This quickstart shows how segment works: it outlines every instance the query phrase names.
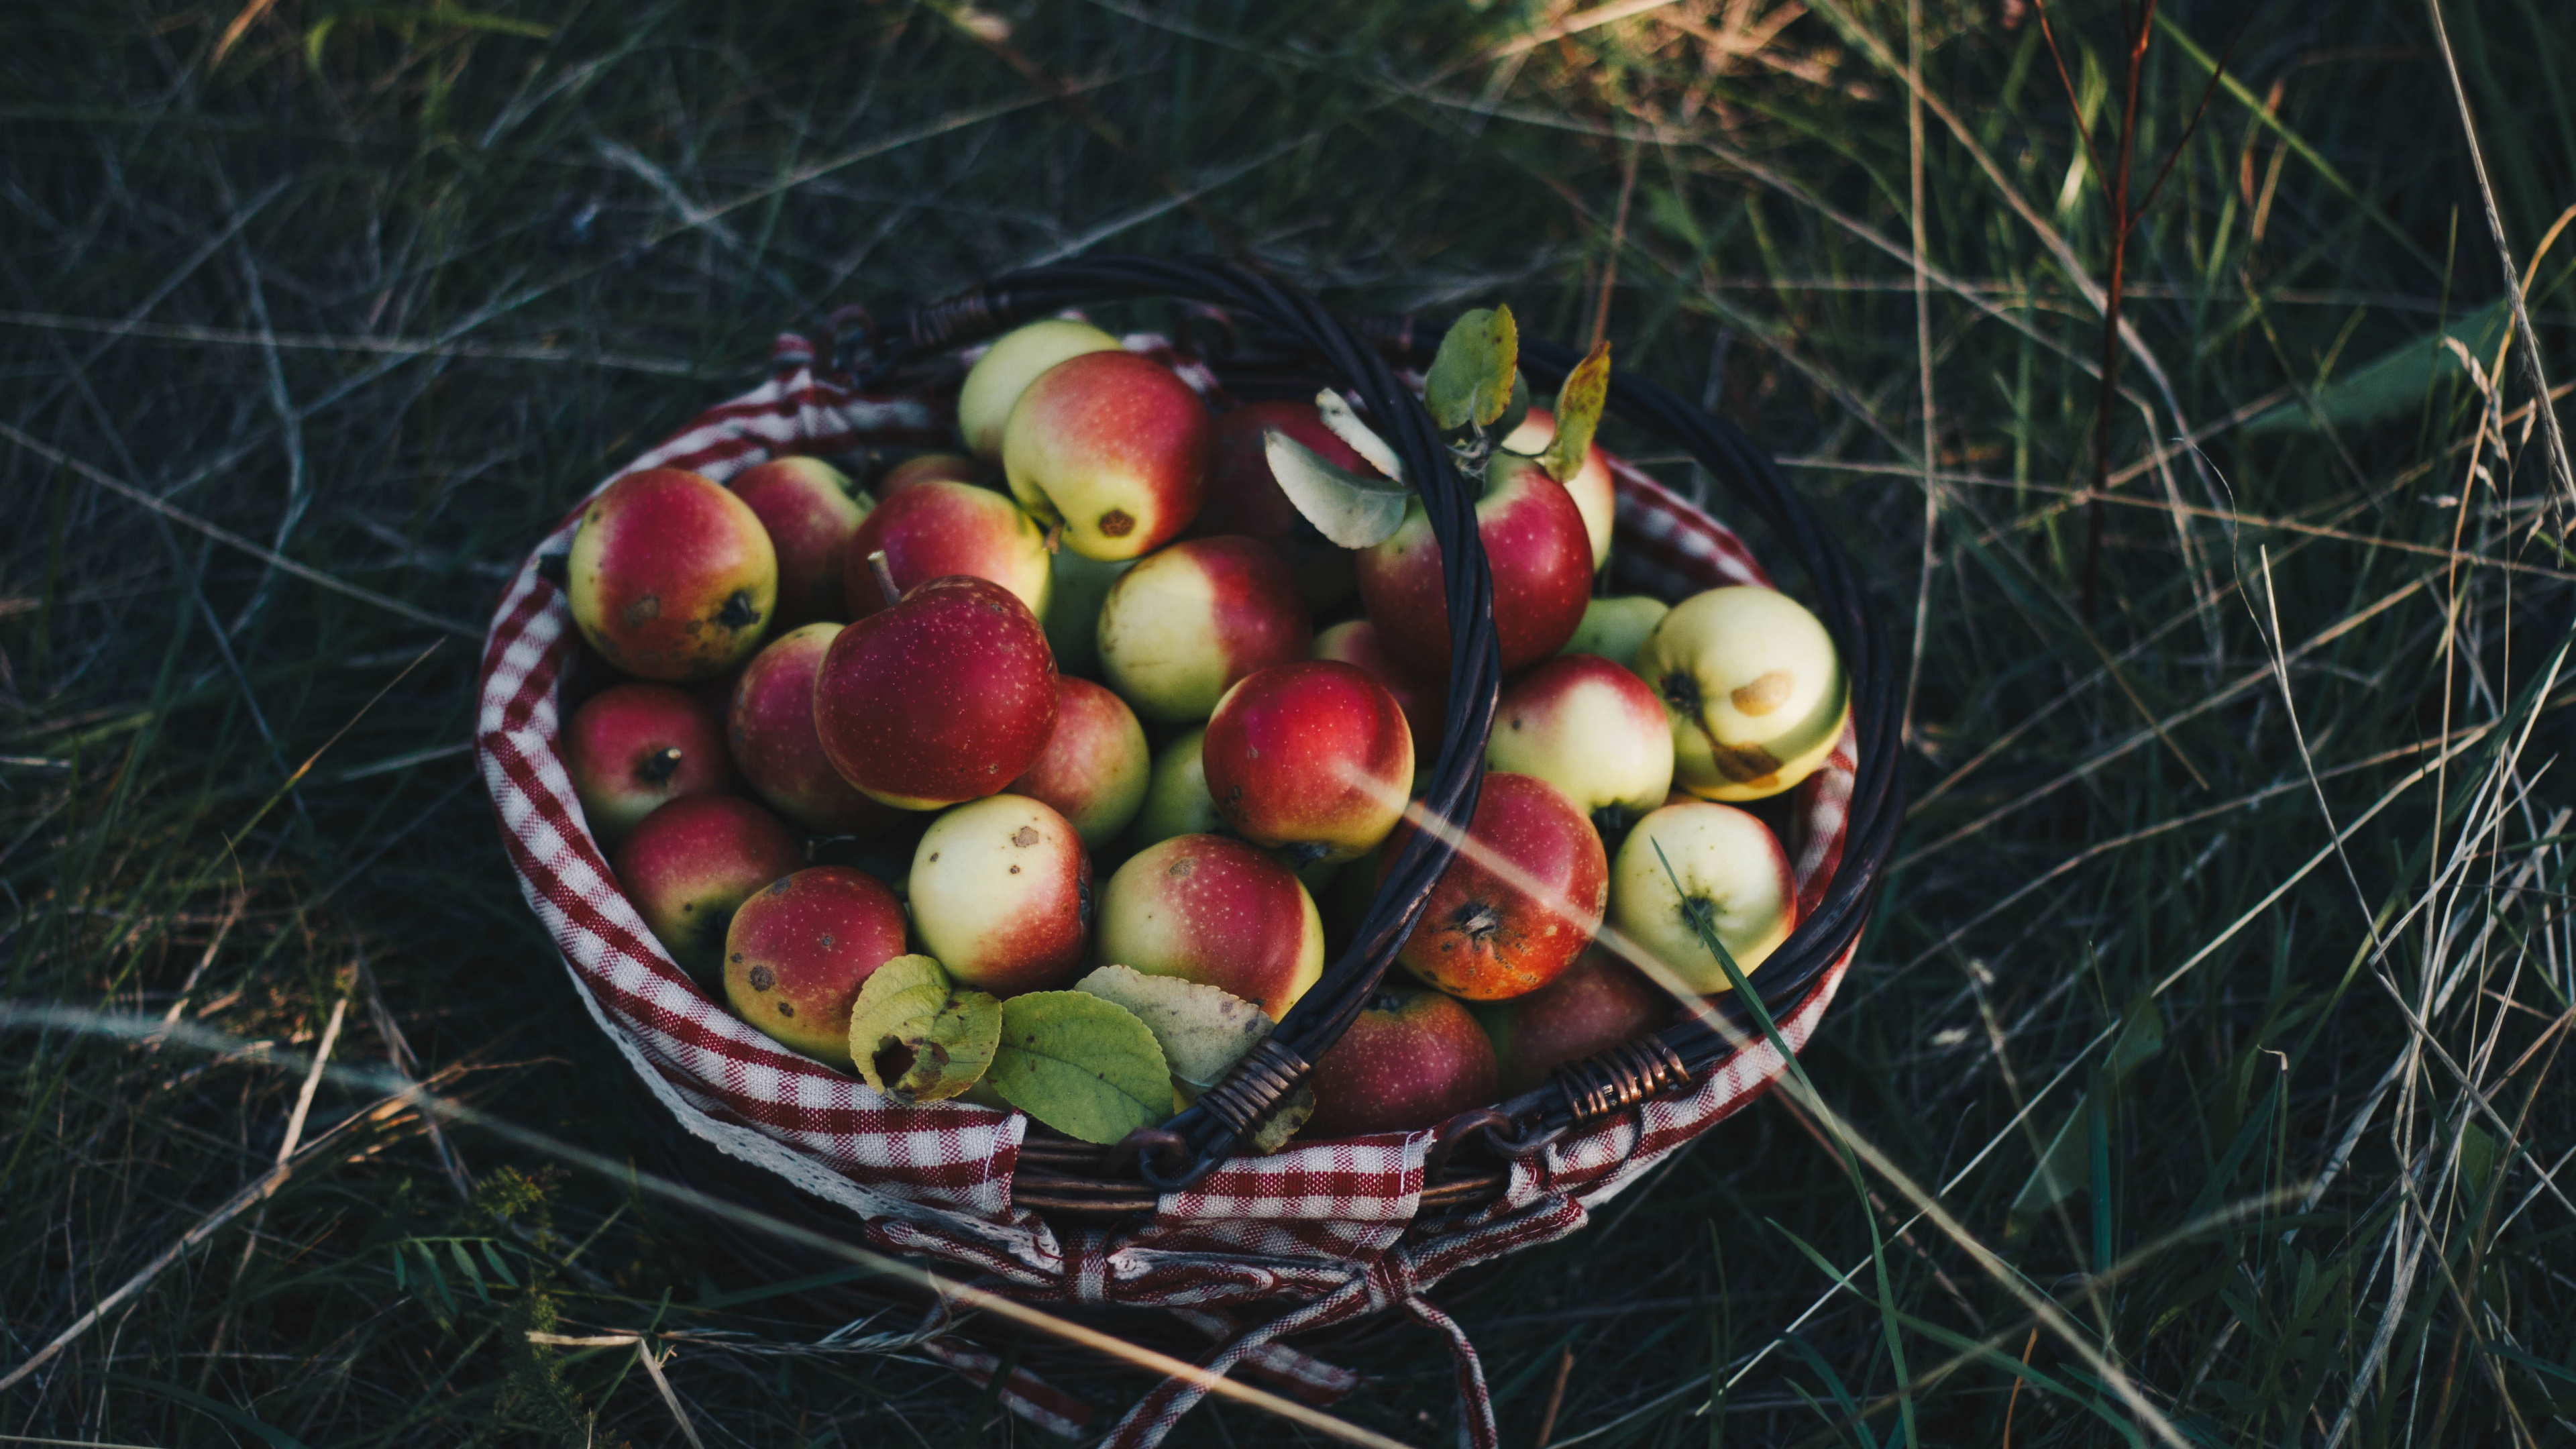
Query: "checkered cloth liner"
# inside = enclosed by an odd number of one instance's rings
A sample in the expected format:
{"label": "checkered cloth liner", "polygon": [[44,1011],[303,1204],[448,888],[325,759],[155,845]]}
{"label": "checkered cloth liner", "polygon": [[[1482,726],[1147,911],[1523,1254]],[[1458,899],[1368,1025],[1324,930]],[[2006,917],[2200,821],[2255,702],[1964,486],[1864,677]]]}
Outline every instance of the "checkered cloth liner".
{"label": "checkered cloth liner", "polygon": [[[880,1249],[941,1260],[979,1283],[1032,1302],[1162,1306],[1212,1340],[1201,1364],[1222,1374],[1241,1368],[1316,1403],[1348,1393],[1355,1376],[1288,1347],[1284,1338],[1395,1307],[1451,1341],[1465,1441],[1479,1449],[1498,1443],[1482,1370],[1463,1330],[1422,1295],[1458,1269],[1576,1231],[1601,1204],[1757,1095],[1785,1065],[1768,1043],[1743,1049],[1687,1097],[1648,1102],[1515,1165],[1502,1198],[1469,1214],[1417,1222],[1429,1132],[1297,1145],[1271,1157],[1235,1159],[1190,1190],[1165,1196],[1152,1220],[1114,1232],[1058,1229],[1011,1199],[1025,1117],[954,1103],[902,1107],[834,1070],[783,1050],[708,997],[672,963],[617,888],[558,757],[558,680],[575,643],[565,598],[538,574],[537,557],[568,545],[578,508],[533,551],[495,612],[481,669],[476,746],[509,857],[527,899],[558,947],[579,1000],[678,1124],[725,1153],[848,1210],[861,1237]],[[944,445],[952,422],[943,403],[914,396],[863,396],[821,371],[805,338],[780,336],[765,385],[709,410],[623,471],[670,465],[724,480],[772,456]],[[1672,598],[1721,584],[1770,582],[1738,537],[1633,466],[1615,461],[1619,583]],[[1849,735],[1841,752],[1796,792],[1793,840],[1802,905],[1811,905],[1839,862],[1854,769]],[[1205,1391],[1176,1378],[1156,1387],[1108,1433],[1112,1449],[1150,1449]],[[1091,1418],[1082,1402],[1014,1369],[997,1398],[1035,1423],[1073,1433]],[[1847,955],[1778,1021],[1792,1050],[1804,1045],[1850,962]],[[1155,335],[1133,335],[1126,347],[1170,362],[1202,393],[1221,395],[1211,371]],[[999,1364],[973,1345],[945,1338],[933,1354],[981,1383]]]}

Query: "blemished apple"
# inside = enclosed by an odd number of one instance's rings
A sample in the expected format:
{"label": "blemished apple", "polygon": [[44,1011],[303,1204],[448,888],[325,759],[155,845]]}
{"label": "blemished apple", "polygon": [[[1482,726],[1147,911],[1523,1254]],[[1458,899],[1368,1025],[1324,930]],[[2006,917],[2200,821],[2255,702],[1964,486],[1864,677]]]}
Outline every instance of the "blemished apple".
{"label": "blemished apple", "polygon": [[937,578],[964,574],[993,581],[1017,596],[1033,614],[1043,617],[1051,599],[1051,573],[1045,534],[1024,510],[996,491],[954,481],[931,480],[895,492],[874,508],[852,533],[844,551],[844,582],[848,617],[861,619],[888,607],[869,558],[882,550],[898,591],[906,591]]}
{"label": "blemished apple", "polygon": [[1428,1130],[1458,1114],[1497,1101],[1497,1067],[1492,1045],[1467,1008],[1444,994],[1424,987],[1388,986],[1374,995],[1339,1041],[1322,1053],[1308,1080],[1317,1101],[1314,1113],[1298,1132],[1298,1139],[1312,1142],[1382,1133]]}
{"label": "blemished apple", "polygon": [[730,486],[760,520],[776,551],[778,572],[777,603],[772,632],[816,621],[840,619],[845,608],[844,553],[849,539],[873,506],[873,500],[837,469],[815,457],[793,456],[763,462],[733,479]]}
{"label": "blemished apple", "polygon": [[888,886],[860,870],[817,865],[782,877],[748,898],[735,913],[726,936],[723,980],[727,1002],[745,1021],[789,1049],[845,1070],[852,1069],[849,1040],[852,1004],[868,977],[885,961],[906,951],[906,917],[902,903]]}
{"label": "blemished apple", "polygon": [[1394,696],[1408,723],[1415,752],[1417,779],[1434,764],[1442,738],[1448,696],[1444,678],[1424,676],[1399,660],[1388,650],[1374,623],[1364,618],[1340,622],[1318,634],[1310,651],[1313,658],[1337,660],[1357,666],[1371,675]]}
{"label": "blemished apple", "polygon": [[[1509,674],[1557,652],[1582,619],[1591,586],[1592,568],[1584,522],[1570,495],[1532,459],[1498,453],[1489,464],[1477,510],[1478,530],[1492,570],[1494,622],[1503,673]],[[1392,652],[1415,671],[1445,680],[1449,669],[1450,632],[1439,546],[1420,502],[1415,500],[1392,536],[1357,555],[1357,580],[1362,604]]]}
{"label": "blemished apple", "polygon": [[1081,839],[1064,816],[1036,799],[1002,793],[949,811],[934,821],[916,848],[907,886],[913,924],[923,945],[959,983],[1003,997],[1067,985],[1082,967],[1093,915],[1090,867]]}
{"label": "blemished apple", "polygon": [[1207,731],[1203,725],[1175,737],[1155,755],[1144,799],[1128,833],[1128,846],[1139,849],[1179,835],[1214,833],[1231,829],[1217,812],[1206,782],[1203,750]]}
{"label": "blemished apple", "polygon": [[1142,726],[1124,701],[1103,686],[1077,677],[1060,677],[1057,713],[1048,741],[1031,767],[1008,787],[1009,792],[1042,801],[1071,822],[1087,847],[1098,848],[1117,838],[1136,816],[1145,799],[1152,761]]}
{"label": "blemished apple", "polygon": [[1722,967],[1698,936],[1693,920],[1704,917],[1740,968],[1748,975],[1789,937],[1796,921],[1796,893],[1791,863],[1776,837],[1760,819],[1734,806],[1697,800],[1662,807],[1636,822],[1613,864],[1608,921],[1645,953],[1703,995],[1731,989]]}
{"label": "blemished apple", "polygon": [[1061,526],[1063,545],[1094,559],[1138,558],[1171,540],[1190,524],[1202,504],[1213,451],[1214,425],[1204,402],[1168,368],[1149,359],[1116,350],[1074,356],[1041,373],[1020,396],[1005,427],[1002,460],[1012,495],[1045,526]]}
{"label": "blemished apple", "polygon": [[656,938],[679,966],[704,981],[711,979],[721,959],[728,928],[737,909],[749,896],[803,864],[797,841],[772,813],[732,794],[701,794],[676,799],[650,814],[630,832],[611,858],[618,884]]}
{"label": "blemished apple", "polygon": [[1335,465],[1366,476],[1376,470],[1325,425],[1320,408],[1306,400],[1251,402],[1217,415],[1212,469],[1207,494],[1199,514],[1185,536],[1243,535],[1271,545],[1285,560],[1309,606],[1319,612],[1335,608],[1350,598],[1356,585],[1352,554],[1324,537],[1286,498],[1267,459],[1265,433],[1275,429]]}
{"label": "blemished apple", "polygon": [[992,466],[974,458],[955,453],[933,452],[916,455],[892,466],[879,479],[874,490],[879,498],[921,483],[935,481],[951,481],[980,486],[997,480]]}
{"label": "blemished apple", "polygon": [[1112,875],[1101,895],[1095,956],[1104,963],[1124,964],[1140,972],[1213,985],[1256,1005],[1276,1021],[1320,978],[1325,958],[1322,924],[1315,902],[1294,874],[1260,850],[1241,841],[1203,833],[1168,838],[1134,855]]}
{"label": "blemished apple", "polygon": [[615,668],[652,680],[691,681],[713,677],[735,667],[759,646],[775,608],[778,580],[777,554],[756,513],[732,492],[696,473],[662,467],[630,474],[605,487],[586,507],[566,560],[571,612],[584,639]]}
{"label": "blemished apple", "polygon": [[996,794],[1033,765],[1052,732],[1059,691],[1052,658],[1036,619],[1018,597],[999,584],[971,576],[949,576],[915,587],[897,605],[850,624],[829,642],[815,685],[815,726],[826,756],[840,775],[872,799],[901,809],[928,810]]}
{"label": "blemished apple", "polygon": [[969,450],[979,459],[998,460],[1002,455],[1005,426],[1015,404],[1032,380],[1058,363],[1085,353],[1119,350],[1118,338],[1087,323],[1066,319],[1048,319],[1024,325],[996,340],[969,370],[960,389],[957,411],[959,430]]}
{"label": "blemished apple", "polygon": [[1561,656],[1579,653],[1598,655],[1633,670],[1639,648],[1670,607],[1665,601],[1647,596],[1608,596],[1589,599],[1582,621],[1560,651]]}
{"label": "blemished apple", "polygon": [[1789,789],[1826,762],[1849,720],[1847,686],[1831,635],[1814,615],[1785,594],[1752,585],[1712,589],[1685,600],[1659,621],[1638,653],[1636,669],[1662,700],[1674,736],[1676,783],[1701,798],[1731,801],[1757,800]]}
{"label": "blemished apple", "polygon": [[[1555,788],[1531,776],[1488,771],[1461,849],[1434,885],[1412,932],[1398,952],[1397,961],[1428,985],[1469,1000],[1502,1000],[1536,991],[1563,973],[1591,941],[1607,900],[1609,863],[1600,839],[1583,813]],[[1380,853],[1380,886],[1414,827],[1401,824]]]}
{"label": "blemished apple", "polygon": [[1538,1088],[1555,1069],[1657,1030],[1673,1021],[1675,1002],[1639,972],[1596,943],[1551,983],[1528,995],[1470,1007],[1494,1045],[1501,1097],[1510,1098]]}
{"label": "blemished apple", "polygon": [[1338,661],[1311,660],[1273,666],[1249,676],[1226,694],[1212,715],[1204,737],[1202,769],[1217,812],[1235,831],[1257,844],[1280,851],[1292,868],[1356,858],[1386,838],[1402,815],[1413,775],[1414,755],[1410,729],[1393,696],[1364,670]]}
{"label": "blemished apple", "polygon": [[728,705],[725,732],[734,761],[754,794],[788,821],[814,834],[875,837],[901,825],[906,813],[862,795],[833,768],[817,733],[814,697],[821,662],[843,626],[824,622],[805,625],[770,642],[737,677]]}
{"label": "blemished apple", "polygon": [[[1615,524],[1615,482],[1606,456],[1597,442],[1589,445],[1583,462],[1573,477],[1562,481],[1583,517],[1596,572],[1608,561]],[[1504,439],[1501,446],[1519,454],[1540,454],[1555,437],[1555,419],[1549,409],[1534,406]]]}
{"label": "blemished apple", "polygon": [[726,754],[722,729],[711,711],[690,692],[668,685],[628,682],[601,691],[576,710],[561,734],[564,760],[592,834],[603,847],[613,846],[640,821],[667,801],[690,795],[731,790],[735,781],[734,769]]}
{"label": "blemished apple", "polygon": [[1180,541],[1138,560],[1109,590],[1097,622],[1097,652],[1105,679],[1144,716],[1166,724],[1205,719],[1228,688],[1259,669],[1306,658],[1313,637],[1307,607],[1285,562],[1267,544],[1238,535]]}
{"label": "blemished apple", "polygon": [[1571,653],[1539,664],[1508,685],[1501,694],[1485,750],[1488,768],[1536,777],[1557,788],[1587,815],[1613,808],[1633,817],[1660,807],[1670,792],[1674,771],[1673,730],[1656,695],[1635,673],[1603,657]]}
{"label": "blemished apple", "polygon": [[1043,622],[1061,673],[1097,678],[1099,671],[1098,626],[1101,611],[1111,589],[1136,560],[1092,560],[1067,548],[1057,548],[1051,559],[1052,591]]}

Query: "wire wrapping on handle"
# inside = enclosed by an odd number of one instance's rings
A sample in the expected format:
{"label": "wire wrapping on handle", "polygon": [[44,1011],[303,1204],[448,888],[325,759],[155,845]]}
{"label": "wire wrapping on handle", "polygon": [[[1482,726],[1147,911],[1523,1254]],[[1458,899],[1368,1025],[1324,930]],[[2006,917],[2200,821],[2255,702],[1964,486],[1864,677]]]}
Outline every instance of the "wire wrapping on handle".
{"label": "wire wrapping on handle", "polygon": [[[871,386],[929,355],[1071,307],[1151,296],[1216,305],[1297,345],[1335,385],[1347,391],[1404,462],[1441,550],[1445,602],[1452,629],[1447,715],[1420,805],[1447,828],[1411,831],[1353,941],[1264,1043],[1200,1100],[1121,1154],[1154,1189],[1177,1191],[1213,1170],[1351,1025],[1411,931],[1476,807],[1484,749],[1501,683],[1492,612],[1492,577],[1474,517],[1475,492],[1458,471],[1421,401],[1397,380],[1389,363],[1427,367],[1446,319],[1337,319],[1309,296],[1230,263],[1102,254],[1004,275],[962,295],[907,312],[882,329],[862,326],[840,338],[840,364]],[[1685,450],[1780,535],[1806,575],[1817,611],[1844,657],[1859,748],[1843,864],[1792,936],[1751,974],[1749,984],[1774,1011],[1795,1000],[1857,941],[1901,818],[1893,664],[1884,634],[1848,555],[1795,494],[1768,455],[1740,432],[1647,378],[1613,371],[1606,412]],[[1507,1154],[1539,1150],[1570,1126],[1699,1076],[1759,1034],[1750,1006],[1729,992],[1710,1001],[1713,1023],[1687,1020],[1596,1071],[1591,1063],[1498,1107],[1513,1133],[1491,1124],[1477,1134]],[[1519,356],[1535,390],[1559,383],[1580,355],[1543,339],[1523,338]]]}

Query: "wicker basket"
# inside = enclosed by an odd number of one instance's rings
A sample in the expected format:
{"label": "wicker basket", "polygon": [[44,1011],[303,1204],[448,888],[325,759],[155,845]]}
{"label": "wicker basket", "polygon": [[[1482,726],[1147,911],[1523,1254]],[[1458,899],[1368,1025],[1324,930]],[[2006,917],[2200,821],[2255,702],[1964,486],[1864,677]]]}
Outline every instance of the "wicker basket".
{"label": "wicker basket", "polygon": [[[1454,850],[1433,830],[1414,831],[1348,949],[1237,1072],[1172,1121],[1109,1149],[1069,1141],[1010,1116],[952,1103],[906,1109],[756,1036],[673,967],[616,890],[555,755],[560,685],[577,649],[564,602],[536,561],[568,539],[578,508],[536,550],[497,614],[484,662],[478,751],[523,889],[561,947],[578,994],[652,1098],[665,1171],[713,1197],[806,1217],[878,1248],[965,1269],[1006,1293],[1129,1324],[1161,1320],[1220,1371],[1241,1367],[1326,1396],[1347,1377],[1281,1345],[1392,1306],[1449,1333],[1459,1354],[1469,1439],[1490,1443],[1491,1421],[1470,1348],[1426,1290],[1466,1267],[1579,1228],[1590,1208],[1755,1096],[1785,1063],[1733,993],[1645,1042],[1563,1070],[1544,1088],[1425,1132],[1234,1159],[1235,1141],[1349,1024],[1384,974]],[[1343,388],[1404,458],[1443,550],[1453,642],[1444,738],[1421,793],[1427,810],[1459,828],[1471,817],[1500,680],[1474,498],[1398,370],[1424,367],[1443,329],[1404,323],[1346,325],[1297,292],[1228,265],[1103,256],[1015,274],[878,326],[845,312],[828,367],[802,338],[781,337],[767,386],[713,409],[629,467],[686,466],[722,479],[771,455],[943,444],[961,346],[1065,309],[1162,296],[1221,324],[1205,358],[1138,336],[1197,387],[1245,398]],[[1851,685],[1853,724],[1842,754],[1790,798],[1801,882],[1799,927],[1749,978],[1789,1050],[1803,1044],[1855,949],[1899,820],[1895,704],[1887,646],[1847,556],[1755,445],[1653,382],[1622,374],[1612,379],[1609,413],[1692,455],[1783,542],[1804,575],[1806,600],[1836,638]],[[1618,465],[1620,585],[1675,597],[1723,582],[1769,582],[1735,536],[1634,469]],[[1112,1442],[1149,1445],[1200,1392],[1174,1380],[1131,1410]],[[751,1249],[745,1266],[773,1280],[837,1266],[785,1244]],[[1002,1401],[1059,1427],[1072,1405],[1016,1373]],[[1525,339],[1521,359],[1535,389],[1552,389],[1576,358],[1565,349]],[[952,1350],[970,1376],[991,1358]]]}

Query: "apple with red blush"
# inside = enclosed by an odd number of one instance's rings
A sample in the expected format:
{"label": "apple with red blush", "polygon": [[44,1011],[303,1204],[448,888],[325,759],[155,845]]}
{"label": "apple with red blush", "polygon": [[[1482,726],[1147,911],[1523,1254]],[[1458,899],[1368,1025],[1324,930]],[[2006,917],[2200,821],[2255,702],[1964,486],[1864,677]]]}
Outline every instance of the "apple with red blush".
{"label": "apple with red blush", "polygon": [[834,866],[815,866],[783,876],[741,903],[726,933],[723,982],[727,1002],[746,1022],[789,1049],[847,1071],[853,1068],[848,1041],[852,1006],[862,986],[881,964],[906,950],[906,914],[893,890],[865,872]]}
{"label": "apple with red blush", "polygon": [[1119,339],[1099,328],[1075,319],[1051,318],[1026,324],[996,339],[969,369],[961,386],[957,404],[958,429],[970,452],[983,461],[1001,459],[1006,425],[1014,406],[1032,381],[1058,363],[1086,353],[1118,351]]}
{"label": "apple with red blush", "polygon": [[562,732],[563,757],[589,828],[602,847],[614,846],[640,821],[667,802],[684,796],[730,790],[735,782],[734,768],[727,756],[722,731],[711,710],[690,692],[669,685],[629,682],[606,688],[576,710]]}
{"label": "apple with red blush", "polygon": [[899,827],[905,813],[863,795],[834,769],[817,732],[814,702],[821,663],[842,625],[822,621],[798,628],[770,642],[737,677],[727,707],[725,733],[735,763],[754,794],[788,821],[814,834],[872,837]]}
{"label": "apple with red blush", "polygon": [[1010,792],[1036,799],[1054,808],[1073,825],[1086,847],[1101,848],[1124,831],[1144,804],[1152,760],[1142,726],[1124,701],[1101,685],[1076,677],[1059,677],[1058,707],[1049,739],[1034,763],[1008,787]]}
{"label": "apple with red blush", "polygon": [[1674,775],[1673,729],[1655,692],[1633,672],[1607,659],[1590,654],[1571,654],[1544,661],[1509,684],[1500,696],[1485,750],[1488,768],[1536,777],[1559,789],[1587,816],[1615,810],[1614,824],[1658,808],[1670,793]]}
{"label": "apple with red blush", "polygon": [[1254,1004],[1276,1021],[1320,978],[1325,959],[1323,929],[1315,902],[1293,872],[1260,850],[1241,841],[1208,834],[1184,834],[1161,841],[1135,854],[1112,875],[1101,896],[1096,953],[1100,961],[1217,987]]}
{"label": "apple with red blush", "polygon": [[890,606],[870,560],[881,552],[898,594],[940,577],[967,575],[989,580],[1011,591],[1034,615],[1045,616],[1051,595],[1051,571],[1045,534],[1023,509],[998,492],[955,481],[931,479],[888,495],[853,531],[844,549],[843,576],[849,618],[862,619]]}
{"label": "apple with red blush", "polygon": [[1500,1096],[1508,1099],[1542,1086],[1554,1070],[1660,1029],[1672,1021],[1676,1003],[1638,971],[1596,943],[1552,982],[1529,994],[1500,1001],[1475,1003],[1470,1009],[1491,1040],[1497,1057]]}
{"label": "apple with red blush", "polygon": [[1340,622],[1318,633],[1310,652],[1313,658],[1337,660],[1359,667],[1376,679],[1396,700],[1407,721],[1414,745],[1417,779],[1434,764],[1443,736],[1447,698],[1445,678],[1423,675],[1395,657],[1372,621],[1363,618]]}
{"label": "apple with red blush", "polygon": [[931,452],[916,455],[891,466],[879,477],[874,490],[879,499],[923,482],[950,481],[986,487],[993,478],[993,471],[990,466],[974,458],[955,453]]}
{"label": "apple with red blush", "polygon": [[999,794],[947,811],[932,823],[915,849],[907,890],[915,929],[927,953],[936,958],[957,982],[1001,997],[1067,986],[1082,966],[1093,916],[1091,871],[1080,835],[1058,811],[1025,795]]}
{"label": "apple with red blush", "polygon": [[849,540],[873,506],[873,501],[832,465],[809,456],[790,456],[761,463],[732,479],[731,490],[758,516],[777,554],[778,581],[774,630],[844,616],[844,555]]}
{"label": "apple with red blush", "polygon": [[1402,815],[1415,768],[1411,731],[1394,697],[1364,670],[1339,661],[1309,660],[1273,666],[1248,676],[1225,695],[1210,718],[1202,746],[1202,769],[1215,810],[1234,831],[1261,846],[1279,851],[1292,868],[1354,859],[1385,839]]}
{"label": "apple with red blush", "polygon": [[[1398,950],[1397,961],[1423,982],[1468,1000],[1500,1000],[1536,991],[1563,973],[1591,941],[1608,898],[1610,862],[1591,824],[1559,790],[1531,776],[1489,771],[1483,778],[1475,811],[1456,856],[1434,884],[1412,932]],[[1410,822],[1400,825],[1380,854],[1380,886],[1415,828]]]}
{"label": "apple with red blush", "polygon": [[[1582,621],[1594,573],[1584,521],[1571,496],[1535,459],[1497,452],[1487,464],[1482,492],[1475,508],[1478,530],[1493,576],[1493,623],[1505,675],[1556,653]],[[1442,571],[1442,551],[1419,500],[1414,500],[1392,535],[1357,554],[1358,591],[1366,612],[1393,654],[1417,672],[1445,680],[1449,670],[1450,628]]]}
{"label": "apple with red blush", "polygon": [[758,647],[774,613],[779,579],[777,553],[760,519],[743,500],[703,475],[658,467],[628,474],[609,484],[585,506],[566,561],[567,592],[575,625],[592,648],[619,670],[645,678],[676,682],[706,679],[733,669]]}
{"label": "apple with red blush", "polygon": [[[1607,563],[1615,524],[1615,482],[1606,454],[1597,443],[1588,443],[1582,462],[1562,482],[1583,518],[1596,572]],[[1533,406],[1504,438],[1500,446],[1513,452],[1535,456],[1546,450],[1556,434],[1555,417],[1550,409]]]}
{"label": "apple with red blush", "polygon": [[1317,1101],[1313,1114],[1297,1133],[1300,1140],[1311,1141],[1430,1129],[1459,1114],[1497,1101],[1498,1073],[1492,1044],[1465,1006],[1451,997],[1425,987],[1391,985],[1374,994],[1338,1041],[1324,1051],[1307,1079]]}
{"label": "apple with red blush", "polygon": [[1138,560],[1109,589],[1096,623],[1098,656],[1105,679],[1146,718],[1170,724],[1206,718],[1229,687],[1260,669],[1305,658],[1312,638],[1307,606],[1286,564],[1270,546],[1251,538],[1230,535],[1180,541]]}
{"label": "apple with red blush", "polygon": [[754,803],[732,795],[702,794],[675,799],[644,818],[618,846],[611,859],[617,882],[646,925],[677,964],[699,978],[711,977],[719,964],[732,918],[745,899],[803,864],[798,842],[775,816]]}
{"label": "apple with red blush", "polygon": [[1059,692],[1054,662],[1037,619],[1014,593],[991,580],[961,575],[936,579],[912,589],[899,603],[846,626],[828,644],[815,681],[814,722],[825,756],[842,777],[874,800],[909,811],[934,809],[999,793],[1034,764],[1052,733]]}
{"label": "apple with red blush", "polygon": [[1062,529],[1063,545],[1094,559],[1138,558],[1178,536],[1200,510],[1212,457],[1215,427],[1204,402],[1165,365],[1124,351],[1096,351],[1061,361],[1033,379],[1015,403],[1004,431],[1002,459],[1011,494],[1044,526]]}

